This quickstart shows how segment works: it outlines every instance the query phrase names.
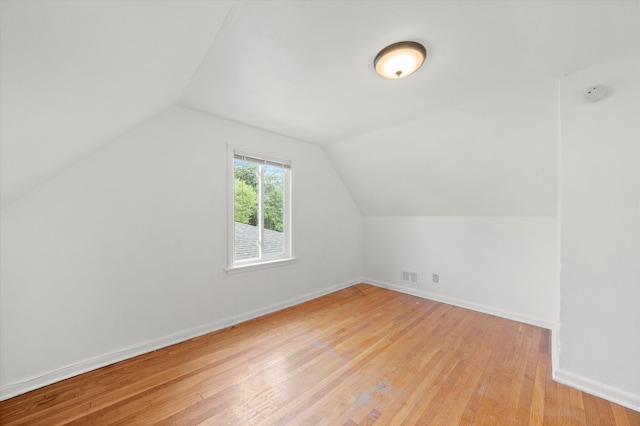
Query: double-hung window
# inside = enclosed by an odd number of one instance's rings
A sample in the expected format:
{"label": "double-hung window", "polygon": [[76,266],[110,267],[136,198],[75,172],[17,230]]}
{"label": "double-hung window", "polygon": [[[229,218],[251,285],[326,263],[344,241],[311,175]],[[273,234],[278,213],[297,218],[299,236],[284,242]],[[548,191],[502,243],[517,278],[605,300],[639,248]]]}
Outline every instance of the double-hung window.
{"label": "double-hung window", "polygon": [[231,185],[230,191],[233,195],[230,211],[231,219],[229,253],[230,260],[228,272],[241,270],[253,265],[268,266],[292,259],[291,238],[291,162],[237,151],[233,151]]}

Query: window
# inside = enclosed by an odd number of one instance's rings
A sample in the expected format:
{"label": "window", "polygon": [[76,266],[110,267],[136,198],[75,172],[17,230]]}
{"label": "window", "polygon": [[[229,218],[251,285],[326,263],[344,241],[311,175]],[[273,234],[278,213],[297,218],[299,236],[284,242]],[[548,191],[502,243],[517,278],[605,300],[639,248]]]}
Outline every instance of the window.
{"label": "window", "polygon": [[291,259],[291,163],[286,161],[233,151],[232,168],[232,187],[230,191],[233,195],[230,210],[232,229],[230,228],[230,263],[228,271],[236,270],[255,265],[270,265]]}

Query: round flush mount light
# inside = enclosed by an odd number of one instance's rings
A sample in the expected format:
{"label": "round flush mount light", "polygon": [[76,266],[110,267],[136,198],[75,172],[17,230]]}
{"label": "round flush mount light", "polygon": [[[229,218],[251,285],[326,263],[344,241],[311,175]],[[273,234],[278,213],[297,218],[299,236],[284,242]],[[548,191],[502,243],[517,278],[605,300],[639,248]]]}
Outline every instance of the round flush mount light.
{"label": "round flush mount light", "polygon": [[388,46],[381,50],[376,56],[374,60],[374,67],[377,73],[383,77],[391,79],[396,79],[403,78],[413,73],[421,67],[426,57],[426,50],[424,46],[419,43],[411,41],[402,41]]}

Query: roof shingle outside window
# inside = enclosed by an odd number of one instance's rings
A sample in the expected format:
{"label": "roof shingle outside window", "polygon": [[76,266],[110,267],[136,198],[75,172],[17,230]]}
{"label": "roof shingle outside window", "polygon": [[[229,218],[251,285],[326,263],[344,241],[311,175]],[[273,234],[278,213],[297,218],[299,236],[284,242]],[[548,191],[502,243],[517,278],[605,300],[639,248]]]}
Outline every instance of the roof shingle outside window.
{"label": "roof shingle outside window", "polygon": [[[258,258],[258,247],[257,243],[258,237],[258,228],[254,226],[235,222],[235,236],[234,257],[236,261],[240,260]],[[265,229],[264,232],[264,251],[263,256],[267,257],[271,255],[280,254],[284,253],[284,233]]]}

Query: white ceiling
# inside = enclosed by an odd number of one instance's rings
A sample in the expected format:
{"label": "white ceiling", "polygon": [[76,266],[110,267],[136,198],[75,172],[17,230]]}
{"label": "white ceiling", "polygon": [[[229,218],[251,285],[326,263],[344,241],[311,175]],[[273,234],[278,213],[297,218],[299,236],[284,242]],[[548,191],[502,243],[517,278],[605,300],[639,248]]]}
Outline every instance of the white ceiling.
{"label": "white ceiling", "polygon": [[[3,206],[7,204],[170,104],[179,104],[319,144],[331,144],[546,79],[556,78],[591,64],[639,51],[640,2],[630,1],[246,1],[187,0],[179,1],[24,1],[2,0],[0,14],[0,138]],[[429,49],[426,63],[417,74],[394,82],[377,77],[372,66],[373,57],[385,44],[408,39],[422,42]]]}
{"label": "white ceiling", "polygon": [[0,158],[2,206],[6,205],[94,151],[115,137],[161,110],[175,103],[205,54],[233,3],[229,1],[56,1],[15,1],[1,0],[0,5]]}
{"label": "white ceiling", "polygon": [[[638,50],[638,3],[603,1],[403,1],[384,1],[267,1],[241,3],[229,19],[180,99],[180,104],[319,144],[328,144],[422,116],[437,111],[577,70],[589,64]],[[423,42],[428,51],[427,60],[419,72],[402,80],[390,81],[376,75],[372,65],[375,54],[388,44],[404,40]]]}

